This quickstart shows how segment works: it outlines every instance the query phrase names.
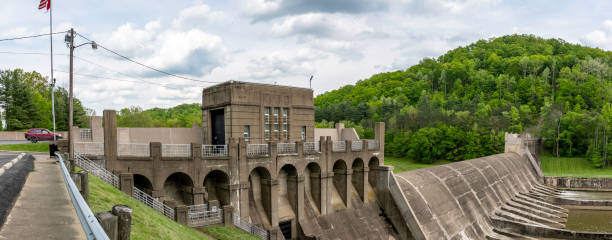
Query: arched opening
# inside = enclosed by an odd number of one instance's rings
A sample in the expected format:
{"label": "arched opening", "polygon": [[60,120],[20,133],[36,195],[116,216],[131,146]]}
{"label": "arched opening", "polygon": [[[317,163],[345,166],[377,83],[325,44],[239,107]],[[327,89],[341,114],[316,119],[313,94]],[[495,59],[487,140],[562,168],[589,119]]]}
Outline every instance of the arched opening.
{"label": "arched opening", "polygon": [[364,175],[364,163],[362,159],[356,158],[353,162],[352,166],[353,174],[351,180],[353,186],[357,192],[358,198],[362,200],[363,201],[365,201],[365,197],[364,199],[365,194]]}
{"label": "arched opening", "polygon": [[305,179],[304,182],[304,186],[306,194],[305,201],[309,202],[304,204],[313,207],[317,213],[320,214],[321,208],[321,169],[319,165],[315,162],[310,162],[307,166],[304,172]]}
{"label": "arched opening", "polygon": [[337,201],[333,195],[332,198],[332,204],[334,209],[345,208],[347,205],[347,166],[344,160],[337,160],[333,167],[333,172],[334,174],[333,179],[333,183],[339,197],[341,201]]}
{"label": "arched opening", "polygon": [[376,157],[372,157],[369,161],[368,166],[369,167],[368,180],[369,184],[373,187],[376,187],[377,171],[375,170],[379,165],[379,161]]}
{"label": "arched opening", "polygon": [[249,191],[249,214],[253,224],[269,227],[271,220],[271,200],[272,185],[271,176],[268,170],[263,167],[257,167],[250,172],[249,181],[250,186]]}
{"label": "arched opening", "polygon": [[133,174],[134,186],[135,187],[144,192],[150,195],[152,195],[153,187],[152,183],[150,182],[148,178],[143,175],[137,174]]}
{"label": "arched opening", "polygon": [[177,172],[169,176],[164,183],[164,189],[166,196],[176,201],[177,205],[189,205],[193,204],[193,196],[189,191],[193,186],[193,182],[190,177],[186,174],[181,172]]}
{"label": "arched opening", "polygon": [[204,180],[203,184],[207,193],[207,202],[210,202],[212,200],[217,200],[220,206],[230,205],[230,193],[228,183],[229,185],[229,176],[222,171],[218,170],[214,170],[207,174]]}
{"label": "arched opening", "polygon": [[283,234],[286,239],[291,239],[295,232],[293,231],[292,226],[296,224],[298,208],[298,177],[297,170],[292,164],[285,164],[280,170],[278,175],[279,189],[278,193],[279,195],[278,209],[279,225]]}

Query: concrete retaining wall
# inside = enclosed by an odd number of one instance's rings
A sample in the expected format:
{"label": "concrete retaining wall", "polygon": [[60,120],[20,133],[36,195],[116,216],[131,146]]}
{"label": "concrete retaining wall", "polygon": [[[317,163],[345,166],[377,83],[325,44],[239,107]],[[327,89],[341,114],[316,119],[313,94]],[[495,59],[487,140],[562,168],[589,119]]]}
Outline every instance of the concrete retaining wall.
{"label": "concrete retaining wall", "polygon": [[584,189],[612,190],[612,178],[585,178],[563,177],[554,177],[548,176],[544,178],[544,183],[549,186],[561,188]]}

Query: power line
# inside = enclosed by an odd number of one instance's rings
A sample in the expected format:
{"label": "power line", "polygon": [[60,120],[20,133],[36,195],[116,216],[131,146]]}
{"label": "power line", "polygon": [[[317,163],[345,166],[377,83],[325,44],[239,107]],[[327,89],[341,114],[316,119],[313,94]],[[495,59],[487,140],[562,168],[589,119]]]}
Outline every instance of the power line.
{"label": "power line", "polygon": [[17,37],[1,39],[0,38],[0,42],[5,41],[17,40],[24,39],[39,37],[47,36],[50,35],[66,33],[68,31],[61,31],[63,32],[48,33],[36,35],[26,36]]}
{"label": "power line", "polygon": [[[219,83],[221,82],[210,81],[206,81],[198,79],[191,78],[171,73],[152,67],[132,59],[105,47],[102,45],[96,42],[98,46],[99,47],[122,58],[126,60],[134,63],[144,67],[160,73],[179,78],[192,81],[207,83]],[[78,33],[75,33],[79,36],[83,38],[88,41],[93,42],[93,41],[86,37]]]}
{"label": "power line", "polygon": [[88,63],[99,67],[118,74],[123,75],[130,78],[138,79],[141,83],[145,83],[154,85],[158,85],[164,87],[175,89],[178,89],[173,87],[168,87],[168,84],[161,84],[154,82],[144,80],[139,78],[132,75],[117,71],[105,66],[99,64],[81,57],[75,56],[74,57],[76,58],[83,61]]}
{"label": "power line", "polygon": [[[86,74],[83,74],[73,73],[73,75],[77,75],[79,76],[95,78],[102,79],[112,80],[116,81],[120,81],[136,83],[144,83],[153,85],[157,85],[162,87],[167,88],[178,90],[181,90],[178,88],[172,87],[165,85],[152,82],[139,81],[135,81],[126,79],[121,79],[108,77],[102,76],[98,76]],[[54,71],[65,73],[69,73],[68,71],[58,70],[60,69],[54,69]]]}

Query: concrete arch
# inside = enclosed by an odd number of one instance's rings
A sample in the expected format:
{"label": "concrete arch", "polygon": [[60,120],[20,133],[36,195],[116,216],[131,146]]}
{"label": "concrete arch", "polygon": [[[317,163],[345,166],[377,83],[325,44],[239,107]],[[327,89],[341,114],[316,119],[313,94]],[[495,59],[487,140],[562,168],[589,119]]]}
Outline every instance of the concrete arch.
{"label": "concrete arch", "polygon": [[252,223],[267,226],[271,226],[272,214],[272,195],[274,183],[268,170],[268,168],[259,166],[254,168],[250,171],[248,180],[249,182],[249,213]]}
{"label": "concrete arch", "polygon": [[304,187],[306,195],[306,198],[311,205],[314,205],[314,207],[320,215],[321,209],[321,202],[322,204],[321,197],[322,190],[321,183],[321,168],[318,162],[310,162],[306,167],[303,172],[304,180]]}
{"label": "concrete arch", "polygon": [[219,206],[230,205],[229,175],[223,171],[219,170],[213,170],[208,173],[204,179],[203,184],[205,188],[207,198],[205,200],[208,202],[215,200],[219,201]]}
{"label": "concrete arch", "polygon": [[144,192],[150,195],[152,194],[153,189],[153,185],[151,181],[145,175],[137,174],[133,174],[134,187],[135,187]]}
{"label": "concrete arch", "polygon": [[279,221],[287,221],[295,219],[298,211],[298,173],[297,169],[294,165],[290,164],[286,164],[279,169],[278,177],[279,189],[278,193],[279,197]]}
{"label": "concrete arch", "polygon": [[380,166],[380,163],[378,158],[376,157],[371,157],[368,163],[369,172],[368,175],[368,181],[371,186],[375,188],[376,184],[377,174],[376,176],[377,171],[373,170],[377,167]]}
{"label": "concrete arch", "polygon": [[188,174],[181,172],[175,172],[168,176],[164,182],[163,188],[165,193],[165,196],[175,201],[180,205],[189,205],[193,204],[193,194],[191,194],[191,190],[194,185],[192,179]]}
{"label": "concrete arch", "polygon": [[[347,165],[345,161],[341,159],[334,161],[333,170],[333,184],[337,194],[337,197],[335,193],[332,197],[332,204],[336,210],[337,209],[346,208],[348,203],[348,193],[347,195],[348,189],[348,183],[347,179],[348,173]],[[338,202],[338,197],[340,198]]]}
{"label": "concrete arch", "polygon": [[351,182],[353,186],[356,190],[358,194],[360,199],[365,202],[365,193],[366,189],[364,179],[364,162],[361,158],[357,158],[353,160],[353,161],[351,169],[353,170],[353,174],[351,178]]}

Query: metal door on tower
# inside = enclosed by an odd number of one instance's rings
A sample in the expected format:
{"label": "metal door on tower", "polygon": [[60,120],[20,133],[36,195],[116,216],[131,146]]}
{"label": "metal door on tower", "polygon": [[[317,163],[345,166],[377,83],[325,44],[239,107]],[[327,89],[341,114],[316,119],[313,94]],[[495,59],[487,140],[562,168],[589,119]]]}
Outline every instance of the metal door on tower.
{"label": "metal door on tower", "polygon": [[211,125],[212,129],[211,134],[212,132],[211,140],[212,144],[217,145],[224,145],[225,143],[225,138],[224,109],[218,109],[220,110],[216,110],[210,111],[211,117]]}

